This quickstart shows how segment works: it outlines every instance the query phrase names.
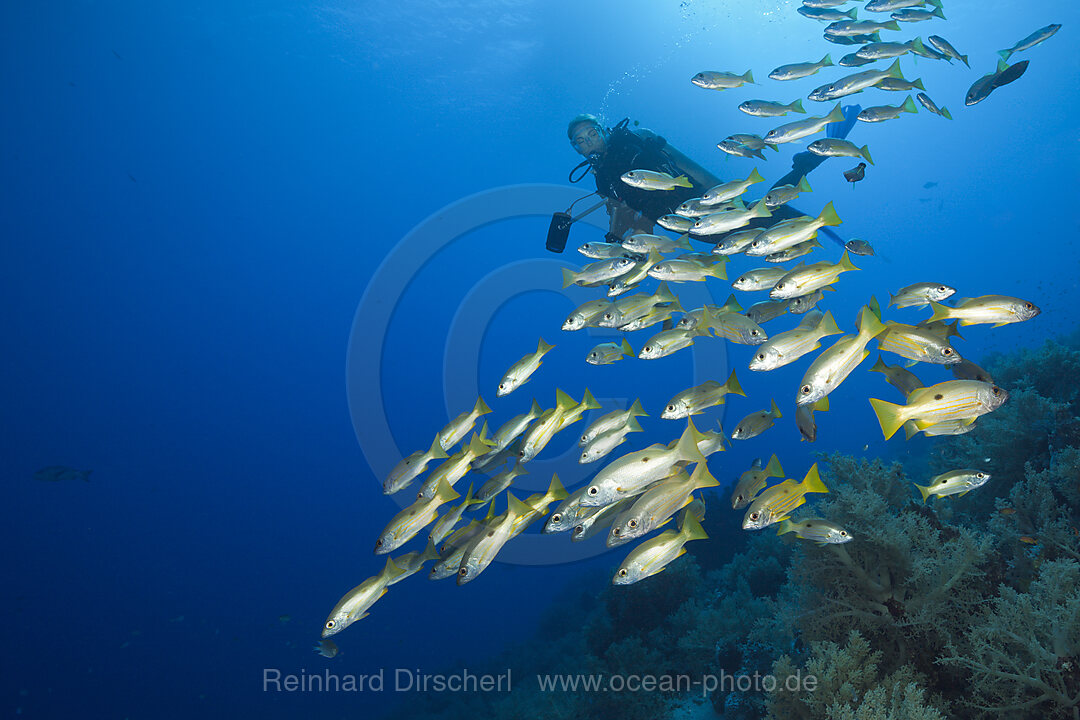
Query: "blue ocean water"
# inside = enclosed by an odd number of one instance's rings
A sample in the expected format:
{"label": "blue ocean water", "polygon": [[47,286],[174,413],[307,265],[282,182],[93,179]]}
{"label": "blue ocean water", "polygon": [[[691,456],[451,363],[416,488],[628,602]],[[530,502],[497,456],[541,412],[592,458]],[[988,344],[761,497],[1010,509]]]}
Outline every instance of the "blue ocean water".
{"label": "blue ocean water", "polygon": [[[852,51],[823,41],[820,24],[795,14],[796,2],[373,2],[147,3],[74,0],[62,3],[7,2],[0,6],[1,297],[5,343],[3,395],[3,643],[8,659],[0,678],[4,714],[32,717],[369,717],[393,707],[406,693],[289,693],[266,691],[264,671],[369,674],[401,668],[433,672],[477,665],[514,642],[528,642],[552,604],[603,587],[625,553],[596,546],[571,561],[565,536],[531,546],[464,587],[413,578],[392,588],[365,619],[335,638],[343,653],[330,662],[310,651],[330,608],[344,592],[383,567],[371,552],[377,533],[400,506],[379,491],[385,464],[429,445],[436,431],[481,395],[492,406],[491,429],[537,400],[550,408],[558,387],[579,400],[587,387],[608,408],[641,399],[651,416],[624,449],[674,439],[684,424],[658,419],[666,398],[692,384],[736,370],[747,394],[694,421],[703,429],[726,428],[775,397],[786,418],[772,430],[709,460],[712,472],[726,486],[755,458],[779,454],[790,477],[801,477],[819,450],[918,460],[929,441],[883,440],[866,397],[883,395],[881,377],[858,370],[832,397],[815,445],[799,442],[791,399],[806,362],[768,374],[747,371],[751,348],[714,341],[722,350],[596,368],[582,362],[590,347],[616,334],[561,332],[562,320],[589,292],[562,293],[558,267],[585,264],[572,248],[603,237],[596,226],[576,225],[564,256],[544,250],[548,216],[594,188],[569,186],[566,173],[580,160],[565,140],[566,121],[580,112],[637,120],[726,180],[759,169],[770,183],[790,169],[790,146],[761,161],[726,157],[714,146],[731,132],[765,132],[773,123],[742,115],[737,103],[755,97],[791,101],[842,70],[783,85],[765,79],[771,67]],[[794,204],[811,215],[833,200],[843,238],[865,237],[879,252],[843,278],[823,304],[849,332],[860,305],[916,281],[946,281],[967,297],[999,292],[1033,301],[1043,313],[1027,323],[966,328],[959,350],[974,360],[1076,331],[1078,323],[1078,227],[1071,197],[1079,168],[1080,61],[1072,51],[1077,5],[1053,0],[1021,6],[995,1],[945,4],[947,19],[904,29],[903,37],[940,33],[969,56],[973,67],[902,57],[905,77],[919,77],[953,121],[924,112],[852,131],[851,140],[870,144],[875,163],[855,187],[841,177],[854,161],[829,159],[809,178],[814,190]],[[962,104],[968,86],[997,63],[996,52],[1050,22],[1064,25],[1055,37],[1013,58],[1031,60],[1026,75],[972,108]],[[520,485],[531,493],[545,488],[552,470],[577,487],[574,437],[558,436]],[[494,398],[499,376],[540,338],[557,345],[531,382],[507,398]],[[689,84],[699,70],[749,70],[760,84],[716,93]],[[51,464],[93,470],[90,481],[38,482],[33,472]],[[731,532],[709,541],[721,557],[741,550],[739,515],[720,506]],[[476,193],[455,236],[437,220]],[[684,290],[725,300],[728,284],[713,280]],[[419,227],[443,245],[403,246]],[[393,252],[410,274],[387,271]],[[820,257],[839,258],[839,247],[826,242]],[[372,295],[375,279],[398,294]],[[736,257],[728,277],[753,265]]]}

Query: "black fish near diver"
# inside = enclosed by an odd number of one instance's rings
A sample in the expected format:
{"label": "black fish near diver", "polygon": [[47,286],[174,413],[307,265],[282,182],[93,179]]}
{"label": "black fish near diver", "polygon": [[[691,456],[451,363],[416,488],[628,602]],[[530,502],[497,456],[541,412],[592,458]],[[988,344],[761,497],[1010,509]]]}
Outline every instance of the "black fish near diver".
{"label": "black fish near diver", "polygon": [[973,83],[969,89],[965,99],[965,104],[969,106],[975,105],[984,100],[996,89],[1014,81],[1024,74],[1029,62],[1025,60],[1010,66],[1004,60],[1000,60],[995,72],[985,75]]}

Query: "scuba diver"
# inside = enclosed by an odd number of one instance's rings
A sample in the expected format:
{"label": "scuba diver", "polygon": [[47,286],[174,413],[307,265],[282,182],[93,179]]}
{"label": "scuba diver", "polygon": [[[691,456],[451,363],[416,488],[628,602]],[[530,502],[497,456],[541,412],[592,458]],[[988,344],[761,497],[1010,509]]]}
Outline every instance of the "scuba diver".
{"label": "scuba diver", "polygon": [[[710,188],[721,183],[720,179],[671,145],[662,137],[644,128],[629,128],[629,119],[624,119],[614,127],[605,130],[597,117],[582,113],[571,120],[566,131],[572,147],[586,159],[570,172],[569,182],[579,182],[590,171],[594,176],[598,195],[602,197],[610,218],[609,232],[605,236],[608,242],[620,242],[631,233],[653,233],[656,220],[664,215],[672,214],[679,205],[689,199],[699,197]],[[632,187],[621,180],[622,174],[631,170],[649,170],[663,172],[673,177],[686,176],[692,187],[679,187],[666,191],[651,191]],[[771,186],[794,185],[827,158],[804,150],[793,157],[791,171]],[[548,250],[562,252],[571,223],[600,206],[598,205],[573,219],[568,213],[556,213],[549,231]],[[855,122],[862,107],[855,105],[843,108],[844,121],[826,125],[827,138],[845,138]],[[786,205],[774,211],[773,218],[786,219],[803,214]],[[829,228],[821,228],[823,232],[843,246],[844,242]],[[761,220],[754,220],[751,225],[766,224]],[[575,178],[575,172],[586,169]]]}
{"label": "scuba diver", "polygon": [[[586,160],[571,171],[571,183],[583,179],[584,173],[575,181],[572,174],[587,166],[594,176],[598,195],[605,198],[610,221],[609,242],[619,242],[633,232],[652,233],[657,218],[672,213],[683,201],[700,196],[708,189],[720,183],[719,179],[671,145],[662,137],[644,128],[630,130],[628,117],[612,128],[605,130],[595,115],[583,114],[575,117],[568,125],[567,134],[571,144]],[[633,187],[620,180],[625,172],[640,169],[667,173],[673,177],[686,176],[692,187],[678,187],[669,191],[651,191]]]}

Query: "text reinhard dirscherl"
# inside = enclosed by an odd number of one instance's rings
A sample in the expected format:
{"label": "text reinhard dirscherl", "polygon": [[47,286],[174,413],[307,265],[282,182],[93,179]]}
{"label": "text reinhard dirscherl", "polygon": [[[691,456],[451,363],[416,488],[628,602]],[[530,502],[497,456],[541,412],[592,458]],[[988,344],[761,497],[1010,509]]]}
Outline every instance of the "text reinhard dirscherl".
{"label": "text reinhard dirscherl", "polygon": [[[263,692],[313,693],[336,692],[508,692],[512,691],[512,670],[497,674],[488,673],[478,674],[465,670],[455,673],[431,674],[408,668],[380,669],[370,674],[335,674],[327,669],[320,673],[309,673],[302,668],[299,673],[285,673],[275,668],[263,668]],[[715,691],[768,693],[785,692],[813,692],[817,685],[816,675],[798,673],[781,679],[761,673],[733,675],[721,670],[719,674],[707,674],[697,678],[682,674],[672,675],[611,675],[593,674],[535,675],[541,692],[587,693],[592,692],[682,692],[699,691],[706,697]]]}

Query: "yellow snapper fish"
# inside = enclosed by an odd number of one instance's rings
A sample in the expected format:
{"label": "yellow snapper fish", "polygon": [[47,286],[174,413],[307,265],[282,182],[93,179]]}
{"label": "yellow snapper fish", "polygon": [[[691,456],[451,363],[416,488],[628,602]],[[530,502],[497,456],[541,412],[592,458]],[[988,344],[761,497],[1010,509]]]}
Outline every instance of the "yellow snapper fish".
{"label": "yellow snapper fish", "polygon": [[793,479],[788,479],[777,485],[767,488],[752,501],[744,517],[742,527],[747,530],[760,529],[786,519],[793,510],[806,502],[805,494],[812,492],[829,493],[828,489],[821,480],[816,462],[810,469],[802,482],[797,482]]}
{"label": "yellow snapper fish", "polygon": [[916,428],[923,430],[938,423],[961,420],[969,422],[1000,407],[1008,399],[1008,392],[993,384],[972,380],[951,380],[916,390],[908,395],[906,405],[899,405],[872,398],[870,402],[874,409],[885,438],[888,439],[909,420],[914,420]]}
{"label": "yellow snapper fish", "polygon": [[701,329],[707,331],[711,330],[717,337],[721,337],[734,343],[754,346],[765,342],[768,338],[767,333],[755,322],[748,317],[738,312],[727,312],[721,311],[705,316]]}
{"label": "yellow snapper fish", "polygon": [[686,312],[675,326],[677,329],[694,329],[702,326],[706,320],[707,317],[729,312],[739,313],[743,310],[732,293],[723,306],[708,305]]}
{"label": "yellow snapper fish", "polygon": [[823,291],[832,289],[830,288],[824,288],[808,295],[796,297],[788,301],[787,310],[793,314],[803,314],[813,309],[823,298]]}
{"label": "yellow snapper fish", "polygon": [[592,321],[601,317],[605,311],[613,305],[612,301],[601,299],[597,300],[591,300],[581,305],[568,315],[562,326],[562,330],[567,331],[577,331],[589,326]]}
{"label": "yellow snapper fish", "polygon": [[572,398],[560,389],[556,389],[556,407],[545,411],[529,429],[525,434],[519,454],[519,461],[523,463],[529,461],[544,448],[559,429],[561,421],[566,414],[578,405]]}
{"label": "yellow snapper fish", "polygon": [[669,214],[661,217],[657,220],[657,224],[663,228],[672,232],[685,233],[692,227],[694,220],[690,217],[677,214]]}
{"label": "yellow snapper fish", "polygon": [[508,506],[507,511],[489,521],[482,532],[468,545],[462,558],[457,577],[457,585],[463,585],[472,581],[488,567],[505,544],[512,536],[514,525],[518,519],[531,513],[534,509],[507,492]]}
{"label": "yellow snapper fish", "polygon": [[770,289],[782,278],[791,271],[787,269],[778,267],[763,267],[750,270],[742,274],[732,282],[733,289],[745,292],[750,292]]}
{"label": "yellow snapper fish", "polygon": [[619,327],[618,329],[623,332],[631,332],[650,327],[657,324],[664,323],[673,317],[674,313],[683,311],[680,305],[677,302],[670,305],[660,306],[656,306],[649,310],[646,315]]}
{"label": "yellow snapper fish", "polygon": [[650,251],[648,255],[636,261],[633,267],[624,275],[609,283],[607,293],[608,297],[617,297],[634,288],[648,276],[648,270],[664,259],[658,251]]}
{"label": "yellow snapper fish", "polygon": [[666,479],[653,484],[643,493],[635,498],[632,504],[618,515],[612,524],[606,543],[608,547],[615,547],[643,536],[664,525],[682,508],[691,502],[695,491],[712,487],[718,487],[719,483],[709,472],[706,464],[702,463],[696,466],[693,473],[689,474],[684,471],[672,478]]}
{"label": "yellow snapper fish", "polygon": [[[484,500],[473,495],[473,486],[470,484],[467,494],[461,504],[453,508],[437,519],[429,534],[429,541],[436,545],[451,534],[462,518],[465,511],[473,505],[481,504]],[[399,566],[404,567],[399,561]]]}
{"label": "yellow snapper fish", "polygon": [[915,435],[921,432],[927,437],[934,436],[948,436],[966,434],[975,428],[975,422],[968,420],[958,420],[942,422],[931,426],[920,429],[914,420],[910,420],[904,423],[905,437],[909,440]]}
{"label": "yellow snapper fish", "polygon": [[862,110],[859,114],[857,119],[861,121],[874,123],[898,118],[902,112],[913,113],[917,113],[917,108],[910,94],[902,105],[888,105],[868,107]]}
{"label": "yellow snapper fish", "polygon": [[322,637],[327,638],[340,632],[356,621],[368,616],[367,610],[386,593],[386,589],[393,579],[403,572],[389,557],[384,568],[379,574],[366,580],[345,594],[332,609],[324,625]]}
{"label": "yellow snapper fish", "polygon": [[474,426],[476,421],[482,416],[492,412],[480,396],[479,396],[472,410],[461,413],[448,423],[437,435],[440,447],[445,451],[447,451],[465,437]]}
{"label": "yellow snapper fish", "polygon": [[790,301],[765,300],[751,305],[745,312],[746,316],[759,325],[779,317],[787,313],[789,309]]}
{"label": "yellow snapper fish", "polygon": [[679,205],[676,209],[677,213],[683,216],[691,218],[695,220],[710,214],[729,211],[737,209],[745,209],[745,203],[740,199],[728,202],[708,204],[701,198],[692,198]]}
{"label": "yellow snapper fish", "polygon": [[491,501],[499,494],[510,487],[516,478],[527,474],[527,470],[523,469],[520,464],[516,463],[509,468],[493,476],[482,485],[476,496],[476,503],[485,503]]}
{"label": "yellow snapper fish", "polygon": [[523,514],[516,519],[511,529],[511,539],[523,533],[532,522],[547,513],[548,506],[552,503],[567,499],[568,495],[557,474],[553,474],[549,487],[544,493],[536,493],[526,498],[524,504],[530,508],[529,512]]}
{"label": "yellow snapper fish", "polygon": [[706,204],[716,204],[727,201],[731,201],[745,193],[751,185],[764,181],[764,177],[754,168],[746,179],[733,181],[714,186],[703,194],[702,201]]}
{"label": "yellow snapper fish", "polygon": [[722,241],[718,242],[710,252],[717,255],[723,255],[728,256],[744,252],[751,242],[759,236],[763,231],[761,228],[751,228],[727,234]]}
{"label": "yellow snapper fish", "polygon": [[947,339],[928,329],[899,323],[892,321],[886,321],[886,330],[877,337],[879,350],[891,352],[914,362],[925,362],[933,364],[949,365],[961,362],[960,354],[949,344]]}
{"label": "yellow snapper fish", "polygon": [[429,541],[424,551],[413,551],[392,559],[395,565],[402,570],[401,574],[390,579],[386,586],[393,585],[421,571],[425,563],[430,560],[439,560],[439,555],[433,542]]}
{"label": "yellow snapper fish", "polygon": [[707,457],[717,452],[726,451],[726,438],[721,427],[719,431],[710,430],[701,432],[701,437],[698,441],[697,445],[699,450],[703,456]]}
{"label": "yellow snapper fish", "polygon": [[890,366],[885,363],[880,355],[874,366],[870,368],[870,372],[879,372],[883,374],[888,382],[896,388],[906,397],[915,390],[925,386],[918,377],[908,370],[899,366]]}
{"label": "yellow snapper fish", "polygon": [[586,445],[579,458],[579,463],[586,464],[593,462],[605,456],[611,452],[625,441],[625,436],[631,432],[641,432],[642,428],[635,418],[631,417],[625,425],[610,430],[594,438],[590,443]]}
{"label": "yellow snapper fish", "polygon": [[993,383],[994,381],[990,373],[973,362],[966,359],[950,367],[953,374],[956,379],[970,379]]}
{"label": "yellow snapper fish", "polygon": [[579,520],[589,514],[600,509],[598,508],[587,508],[581,505],[581,500],[588,487],[581,487],[571,493],[557,505],[548,518],[542,530],[543,534],[552,534],[572,530]]}
{"label": "yellow snapper fish", "polygon": [[655,444],[645,449],[622,456],[599,471],[588,486],[580,502],[584,507],[607,505],[629,496],[637,494],[654,481],[662,479],[671,473],[677,462],[684,461],[705,463],[705,459],[698,447],[698,442],[703,436],[694,426],[692,421],[688,419],[687,427],[678,440],[669,445]]}
{"label": "yellow snapper fish", "polygon": [[678,282],[696,282],[703,281],[710,277],[727,280],[725,264],[726,258],[716,257],[714,262],[703,263],[695,259],[674,258],[653,265],[648,271],[649,276],[659,280]]}
{"label": "yellow snapper fish", "polygon": [[600,435],[626,425],[632,418],[637,417],[647,416],[639,400],[635,400],[629,409],[616,410],[606,414],[589,425],[582,435],[578,442],[579,447],[585,447]]}
{"label": "yellow snapper fish", "polygon": [[676,394],[666,406],[661,416],[665,419],[680,419],[703,413],[709,408],[725,403],[727,394],[746,395],[739,383],[734,370],[725,383],[710,380]]}
{"label": "yellow snapper fish", "polygon": [[415,502],[401,510],[386,526],[376,541],[374,550],[375,554],[386,554],[395,550],[412,538],[422,529],[434,521],[439,507],[460,497],[458,493],[443,479],[432,498],[419,497]]}
{"label": "yellow snapper fish", "polygon": [[733,491],[731,498],[732,508],[736,510],[746,507],[761,490],[766,487],[768,478],[783,477],[784,472],[777,456],[773,453],[767,465],[763,468],[760,458],[754,460],[750,469],[742,473]]}
{"label": "yellow snapper fish", "polygon": [[806,176],[803,176],[797,185],[782,185],[772,188],[764,197],[764,201],[770,209],[774,209],[790,202],[796,199],[803,193],[813,191],[807,180]]}
{"label": "yellow snapper fish", "polygon": [[770,409],[758,411],[748,415],[741,420],[732,432],[731,439],[747,439],[758,436],[773,426],[773,422],[783,416],[773,400]]}
{"label": "yellow snapper fish", "polygon": [[497,451],[490,451],[473,462],[471,466],[471,470],[479,473],[487,473],[490,469],[498,467],[505,464],[509,459],[516,459],[519,455],[520,448],[523,438],[519,437],[514,440],[504,449]]}
{"label": "yellow snapper fish", "polygon": [[[628,507],[634,501],[634,496],[630,496],[614,503],[600,507],[584,507],[584,514],[578,520],[571,530],[571,542],[581,542],[608,530],[620,513]],[[640,494],[644,488],[634,494]]]}
{"label": "yellow snapper fish", "polygon": [[653,538],[642,543],[633,549],[617,570],[613,579],[614,585],[630,585],[660,572],[668,565],[686,552],[684,545],[689,541],[708,538],[699,521],[693,513],[684,511],[679,530],[668,530]]}
{"label": "yellow snapper fish", "polygon": [[440,549],[440,558],[433,566],[429,574],[429,580],[437,580],[446,578],[456,575],[460,567],[461,561],[467,548],[485,528],[487,523],[494,515],[494,506],[490,505],[488,514],[483,521],[473,520],[465,527],[461,528],[448,538]]}
{"label": "yellow snapper fish", "polygon": [[586,257],[595,260],[610,260],[615,258],[628,256],[628,251],[622,245],[606,242],[597,242],[589,243],[587,242],[578,247],[578,252]]}
{"label": "yellow snapper fish", "polygon": [[800,441],[816,442],[817,430],[815,416],[816,411],[829,411],[829,401],[827,396],[812,404],[798,406],[796,410],[795,419],[796,425],[800,432]]}
{"label": "yellow snapper fish", "polygon": [[854,538],[848,531],[836,524],[820,518],[809,518],[801,521],[781,520],[777,532],[778,536],[792,531],[800,539],[811,541],[821,546],[829,544],[842,544],[850,541]]}
{"label": "yellow snapper fish", "polygon": [[586,356],[586,362],[593,365],[603,365],[612,364],[620,360],[624,357],[632,357],[636,354],[633,350],[628,341],[624,338],[620,343],[613,342],[605,343],[601,343],[594,347]]}
{"label": "yellow snapper fish", "polygon": [[600,403],[594,398],[588,389],[585,389],[582,402],[577,404],[561,416],[556,433],[581,419],[587,410],[598,409],[602,407]]}
{"label": "yellow snapper fish", "polygon": [[820,228],[827,226],[835,226],[842,223],[834,208],[833,203],[829,202],[817,217],[801,216],[780,222],[762,232],[746,249],[747,256],[764,256],[784,250],[814,238]]}
{"label": "yellow snapper fish", "polygon": [[853,335],[845,335],[824,351],[811,363],[804,375],[796,396],[796,402],[799,406],[816,402],[836,389],[848,376],[869,354],[866,345],[886,328],[868,306],[860,310],[858,333]]}
{"label": "yellow snapper fish", "polygon": [[624,257],[607,260],[602,260],[588,264],[577,272],[565,267],[561,268],[563,279],[563,289],[572,285],[587,286],[596,286],[613,280],[633,269],[635,263],[633,259]]}
{"label": "yellow snapper fish", "polygon": [[806,295],[835,283],[841,273],[859,269],[851,261],[846,249],[838,262],[834,264],[826,261],[810,264],[792,271],[779,280],[770,292],[770,298],[780,300]]}
{"label": "yellow snapper fish", "polygon": [[492,439],[493,444],[490,453],[497,453],[506,449],[519,437],[526,431],[529,425],[543,414],[543,410],[534,398],[529,413],[517,415],[506,422],[498,429]]}
{"label": "yellow snapper fish", "polygon": [[755,85],[751,69],[742,74],[720,71],[705,71],[697,73],[691,80],[693,84],[704,89],[720,90],[739,87],[747,83]]}
{"label": "yellow snapper fish", "polygon": [[442,449],[439,437],[437,435],[427,451],[417,451],[404,458],[397,464],[384,481],[383,486],[383,491],[386,495],[395,493],[411,484],[413,480],[421,474],[432,460],[439,459],[445,459],[449,457],[446,452]]}
{"label": "yellow snapper fish", "polygon": [[815,249],[823,247],[817,239],[810,239],[783,250],[772,253],[765,256],[764,261],[772,263],[782,263],[802,257],[811,253]]}
{"label": "yellow snapper fish", "polygon": [[638,355],[639,359],[655,359],[664,357],[693,344],[695,338],[708,334],[708,330],[694,329],[686,330],[674,328],[670,330],[662,331],[646,341]]}
{"label": "yellow snapper fish", "polygon": [[928,305],[931,301],[938,302],[951,296],[957,291],[953,288],[939,283],[918,283],[901,288],[896,294],[890,294],[889,307],[903,308],[910,307],[916,307]]}
{"label": "yellow snapper fish", "polygon": [[638,189],[653,191],[660,190],[671,190],[677,187],[692,188],[692,184],[685,174],[674,177],[666,173],[641,169],[635,169],[622,174],[621,178],[624,183]]}
{"label": "yellow snapper fish", "polygon": [[875,164],[869,151],[868,144],[860,147],[853,143],[844,139],[834,138],[823,138],[811,142],[807,148],[813,154],[824,157],[851,157],[864,159],[871,165]]}
{"label": "yellow snapper fish", "polygon": [[961,469],[947,472],[934,477],[926,486],[915,484],[921,495],[924,505],[931,496],[943,497],[956,494],[962,496],[974,489],[981,487],[991,478],[991,474],[975,469]]}
{"label": "yellow snapper fish", "polygon": [[764,201],[759,201],[749,208],[730,210],[708,214],[699,218],[691,228],[690,233],[696,235],[712,235],[721,234],[744,227],[756,218],[771,217],[772,213]]}
{"label": "yellow snapper fish", "polygon": [[841,333],[831,313],[827,311],[824,315],[817,310],[806,313],[797,328],[776,335],[758,347],[749,365],[749,369],[757,371],[770,371],[789,364],[810,352],[821,347],[820,340],[825,337]]}
{"label": "yellow snapper fish", "polygon": [[654,306],[661,304],[675,303],[678,299],[670,289],[666,282],[661,282],[655,294],[640,293],[615,301],[613,306],[604,311],[599,320],[600,327],[617,328],[643,316]]}
{"label": "yellow snapper fish", "polygon": [[785,124],[771,130],[765,135],[764,140],[770,143],[776,144],[792,142],[820,132],[830,123],[843,121],[844,117],[839,101],[834,108],[826,116],[815,116]]}
{"label": "yellow snapper fish", "polygon": [[511,366],[498,385],[497,392],[498,397],[506,396],[527,382],[532,374],[540,367],[544,355],[555,347],[540,338],[538,344],[537,350],[523,357]]}
{"label": "yellow snapper fish", "polygon": [[823,68],[834,65],[830,55],[826,54],[818,63],[795,63],[783,65],[776,68],[770,72],[769,77],[774,80],[785,81],[799,79],[813,75]]}
{"label": "yellow snapper fish", "polygon": [[987,295],[982,297],[961,299],[951,308],[935,302],[930,302],[933,312],[930,321],[957,319],[961,326],[977,324],[991,324],[995,327],[1028,320],[1040,314],[1040,309],[1032,303],[1018,298],[1001,295]]}
{"label": "yellow snapper fish", "polygon": [[486,431],[479,434],[474,433],[470,443],[446,460],[429,475],[421,487],[417,497],[428,499],[434,497],[435,492],[441,482],[445,480],[451,487],[467,474],[473,461],[487,453],[490,449],[490,441],[485,440]]}
{"label": "yellow snapper fish", "polygon": [[677,239],[645,233],[635,233],[622,241],[621,247],[628,251],[641,254],[647,254],[651,252],[672,253],[682,250],[690,251],[693,249],[689,242],[689,236],[684,233]]}
{"label": "yellow snapper fish", "polygon": [[788,104],[762,100],[751,100],[745,101],[738,106],[739,110],[749,115],[757,117],[776,117],[785,116],[789,111],[806,114],[800,98]]}

